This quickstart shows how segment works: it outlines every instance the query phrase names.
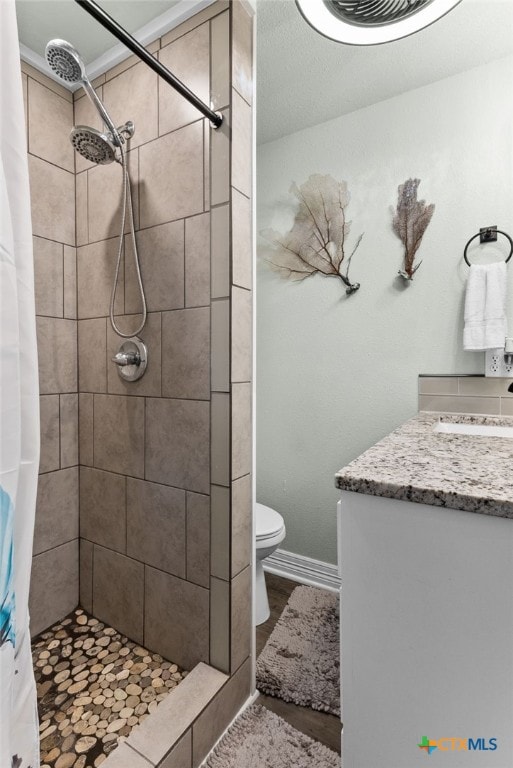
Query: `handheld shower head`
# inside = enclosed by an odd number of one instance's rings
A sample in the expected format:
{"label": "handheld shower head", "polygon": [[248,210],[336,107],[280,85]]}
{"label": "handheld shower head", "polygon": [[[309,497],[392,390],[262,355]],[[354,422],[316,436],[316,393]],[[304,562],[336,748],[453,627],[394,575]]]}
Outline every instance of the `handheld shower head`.
{"label": "handheld shower head", "polygon": [[55,39],[48,42],[46,49],[46,58],[49,66],[58,77],[69,83],[80,83],[95,106],[112,136],[113,143],[117,146],[121,146],[122,140],[116,128],[107,111],[98,97],[87,75],[85,65],[77,50],[69,42],[59,39]]}
{"label": "handheld shower head", "polygon": [[56,75],[68,83],[73,83],[87,80],[85,66],[79,54],[71,44],[61,39],[54,39],[48,42],[45,52],[47,63]]}
{"label": "handheld shower head", "polygon": [[96,164],[109,164],[117,159],[116,154],[116,147],[111,136],[88,126],[75,126],[70,133],[70,140],[75,150],[87,160]]}

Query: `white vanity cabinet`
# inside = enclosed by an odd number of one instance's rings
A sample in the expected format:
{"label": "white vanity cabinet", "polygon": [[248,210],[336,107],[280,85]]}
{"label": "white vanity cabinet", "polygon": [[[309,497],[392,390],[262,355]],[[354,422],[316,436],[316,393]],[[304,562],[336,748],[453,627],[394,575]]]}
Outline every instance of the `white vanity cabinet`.
{"label": "white vanity cabinet", "polygon": [[[343,490],[338,507],[339,565],[341,577],[342,764],[344,768],[415,768],[419,766],[456,766],[460,768],[513,768],[513,519]],[[439,746],[430,755],[418,746],[424,736]]]}

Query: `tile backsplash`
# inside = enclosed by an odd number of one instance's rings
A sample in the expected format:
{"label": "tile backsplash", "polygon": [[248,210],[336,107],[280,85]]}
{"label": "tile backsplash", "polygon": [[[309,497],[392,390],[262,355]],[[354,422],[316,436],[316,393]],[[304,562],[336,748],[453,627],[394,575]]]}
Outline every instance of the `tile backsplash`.
{"label": "tile backsplash", "polygon": [[468,413],[513,416],[513,392],[509,392],[508,388],[513,381],[511,378],[489,378],[479,375],[448,376],[444,375],[420,375],[418,382],[418,402],[419,410],[459,413]]}

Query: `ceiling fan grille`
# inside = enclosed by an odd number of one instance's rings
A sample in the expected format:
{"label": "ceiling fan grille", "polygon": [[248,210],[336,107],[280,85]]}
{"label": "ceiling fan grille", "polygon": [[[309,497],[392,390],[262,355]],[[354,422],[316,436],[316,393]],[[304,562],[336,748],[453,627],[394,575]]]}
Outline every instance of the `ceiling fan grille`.
{"label": "ceiling fan grille", "polygon": [[394,23],[415,14],[434,0],[324,0],[325,4],[334,15],[345,22],[353,25],[370,26]]}

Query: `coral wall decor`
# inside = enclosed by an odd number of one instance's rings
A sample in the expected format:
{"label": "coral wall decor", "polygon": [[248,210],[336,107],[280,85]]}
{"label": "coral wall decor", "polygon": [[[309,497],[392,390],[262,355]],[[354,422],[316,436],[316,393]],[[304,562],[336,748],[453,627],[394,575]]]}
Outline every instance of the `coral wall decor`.
{"label": "coral wall decor", "polygon": [[399,275],[407,280],[411,280],[422,262],[414,265],[416,255],[421,243],[424,234],[431,220],[435,208],[434,204],[426,205],[425,200],[417,201],[417,193],[420,180],[410,178],[398,187],[398,200],[396,210],[391,207],[391,211],[394,215],[393,222],[393,230],[404,246],[404,260],[403,269],[399,271]]}
{"label": "coral wall decor", "polygon": [[268,264],[284,278],[299,281],[316,274],[339,278],[346,287],[346,294],[350,295],[359,289],[360,284],[351,282],[349,278],[349,270],[352,258],[361,241],[363,234],[359,236],[348,257],[346,257],[347,240],[352,223],[346,219],[346,211],[350,198],[346,181],[338,182],[329,175],[313,174],[303,185],[292,184],[289,192],[297,198],[298,204],[292,228],[284,235],[274,230],[265,230],[261,234],[272,244],[266,254]]}

